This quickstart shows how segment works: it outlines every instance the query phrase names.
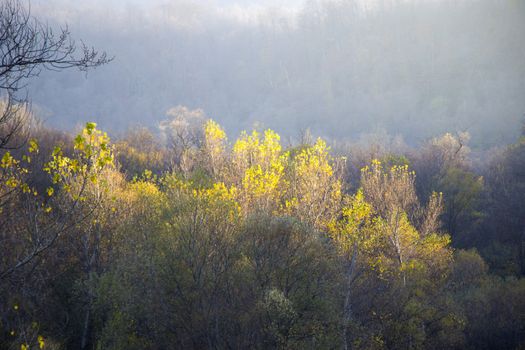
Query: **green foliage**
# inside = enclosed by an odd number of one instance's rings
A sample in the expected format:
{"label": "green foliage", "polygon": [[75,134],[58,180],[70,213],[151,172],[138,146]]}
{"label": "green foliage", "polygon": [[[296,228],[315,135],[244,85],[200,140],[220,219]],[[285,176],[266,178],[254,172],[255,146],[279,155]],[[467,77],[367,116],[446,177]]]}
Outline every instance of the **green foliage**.
{"label": "green foliage", "polygon": [[482,215],[479,211],[479,204],[483,187],[483,178],[470,172],[457,168],[448,168],[443,177],[439,180],[437,189],[443,193],[445,197],[445,208],[444,223],[447,231],[457,235],[457,243],[464,244],[473,238],[467,236],[472,232],[468,226],[474,226]]}
{"label": "green foliage", "polygon": [[[477,243],[480,250],[491,263],[494,269],[503,275],[510,273],[521,276],[525,275],[525,236],[524,232],[525,222],[525,176],[523,170],[525,166],[525,142],[521,139],[515,144],[511,145],[498,157],[492,160],[489,170],[485,178],[487,186],[486,215],[483,224],[489,229],[482,231],[483,240]],[[502,248],[505,258],[502,258],[498,252],[498,247]]]}
{"label": "green foliage", "polygon": [[[117,143],[117,157],[107,135],[88,122],[71,147],[29,141],[26,153],[3,152],[0,164],[0,218],[2,225],[1,267],[0,302],[0,342],[10,347],[126,349],[224,349],[228,348],[329,349],[343,347],[361,349],[518,348],[525,340],[523,295],[525,291],[522,279],[495,277],[489,273],[489,265],[476,250],[452,250],[452,237],[442,230],[452,222],[465,224],[489,218],[480,201],[486,188],[480,176],[457,164],[444,168],[437,183],[444,193],[417,191],[418,179],[403,155],[373,161],[361,171],[360,188],[352,194],[342,172],[342,158],[332,156],[326,142],[321,139],[292,150],[284,149],[275,131],[244,133],[230,147],[223,129],[212,120],[202,125],[203,141],[191,146],[191,167],[188,158],[173,169],[166,165],[168,152],[159,145],[139,146],[132,139],[151,140],[144,132]],[[491,264],[504,266],[506,274],[519,271],[516,231],[510,231],[509,240],[491,242],[479,249]],[[510,181],[517,168],[509,159],[520,159],[519,146],[513,146],[487,182],[490,189],[504,188],[519,192],[521,183]],[[38,157],[42,149],[50,150],[50,161],[44,162]],[[521,193],[501,193],[515,204]],[[456,140],[449,135],[439,142],[456,145]],[[44,175],[47,180],[33,186],[32,179]],[[420,202],[421,192],[428,196],[428,202]],[[494,212],[510,207],[508,202]],[[491,192],[493,201],[501,194]]]}
{"label": "green foliage", "polygon": [[113,159],[112,150],[109,144],[109,138],[106,133],[96,130],[96,123],[86,123],[86,127],[74,138],[74,147],[75,153],[73,158],[64,155],[61,147],[56,146],[52,153],[52,159],[45,165],[44,170],[50,174],[54,184],[62,184],[63,188],[66,192],[70,192],[78,179],[82,182],[80,186],[85,186],[88,180],[94,184],[98,181],[98,177],[103,170],[108,166],[113,165]]}

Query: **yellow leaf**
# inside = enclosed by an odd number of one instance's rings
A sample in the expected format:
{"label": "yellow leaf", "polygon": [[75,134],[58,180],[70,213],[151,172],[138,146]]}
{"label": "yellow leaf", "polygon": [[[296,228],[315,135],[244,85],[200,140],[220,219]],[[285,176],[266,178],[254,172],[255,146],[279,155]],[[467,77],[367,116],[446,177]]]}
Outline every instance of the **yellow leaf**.
{"label": "yellow leaf", "polygon": [[42,349],[44,348],[45,344],[43,336],[39,335],[38,338],[38,340],[39,348]]}

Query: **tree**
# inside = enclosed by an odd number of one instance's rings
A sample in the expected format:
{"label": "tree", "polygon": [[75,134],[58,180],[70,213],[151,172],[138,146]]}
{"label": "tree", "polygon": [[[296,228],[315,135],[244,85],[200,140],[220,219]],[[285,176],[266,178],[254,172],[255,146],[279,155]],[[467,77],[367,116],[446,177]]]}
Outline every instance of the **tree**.
{"label": "tree", "polygon": [[303,147],[296,152],[292,152],[286,171],[286,175],[288,188],[285,194],[285,212],[318,229],[324,230],[331,219],[339,212],[342,196],[342,186],[340,166],[329,154],[329,148],[323,140],[319,138],[313,145]]}
{"label": "tree", "polygon": [[224,175],[226,156],[227,137],[223,128],[216,122],[210,119],[204,124],[204,140],[202,148],[204,160],[203,166],[213,177],[221,179]]}
{"label": "tree", "polygon": [[263,139],[258,131],[254,130],[249,136],[246,132],[242,133],[238,140],[234,144],[232,152],[232,169],[233,174],[232,178],[234,182],[240,189],[240,203],[245,213],[251,212],[255,209],[260,209],[270,212],[279,208],[280,201],[282,194],[285,189],[284,178],[285,165],[288,158],[287,151],[283,154],[280,142],[280,136],[272,130],[268,129],[264,133]]}
{"label": "tree", "polygon": [[204,112],[201,109],[191,110],[184,106],[179,105],[168,110],[166,114],[169,118],[161,122],[159,126],[162,136],[166,145],[172,154],[172,166],[174,170],[182,171],[184,174],[188,174],[195,167],[198,150],[202,143],[204,138],[203,131],[203,126],[206,120]]}
{"label": "tree", "polygon": [[421,150],[414,156],[413,165],[418,175],[416,185],[420,197],[427,197],[434,191],[442,192],[444,199],[444,212],[443,219],[446,230],[455,238],[454,242],[456,246],[460,246],[473,239],[469,235],[475,228],[480,216],[479,207],[483,185],[483,179],[472,171],[468,157],[470,150],[467,144],[469,137],[468,133],[460,133],[456,135],[447,133],[439,137],[434,138],[424,144]]}
{"label": "tree", "polygon": [[[484,247],[481,251],[489,261],[497,262],[494,267],[502,271],[525,275],[525,205],[525,163],[525,134],[516,143],[508,147],[504,152],[491,162],[486,178],[488,191],[487,212],[485,223],[488,227],[487,238],[484,243],[489,247]],[[510,254],[503,257],[502,251],[487,255],[487,248],[496,244],[501,244],[510,250]]]}
{"label": "tree", "polygon": [[443,218],[445,228],[455,239],[455,246],[465,245],[472,241],[475,237],[469,236],[468,233],[472,232],[481,214],[479,210],[479,204],[481,201],[481,194],[483,190],[483,178],[469,171],[458,168],[449,168],[439,181],[437,190],[443,192],[445,207]]}
{"label": "tree", "polygon": [[128,179],[132,179],[137,176],[141,176],[146,169],[156,175],[160,175],[164,171],[168,170],[169,161],[167,149],[161,145],[154,134],[149,129],[142,127],[136,127],[127,131],[126,135],[115,143],[116,160],[121,171],[125,173]]}
{"label": "tree", "polygon": [[357,278],[367,271],[373,269],[377,261],[373,261],[376,255],[381,237],[377,220],[374,220],[374,212],[372,206],[365,201],[362,190],[353,196],[344,198],[343,207],[341,211],[342,217],[338,220],[334,220],[330,223],[328,233],[334,242],[339,254],[342,258],[344,269],[344,275],[346,282],[344,285],[344,301],[342,315],[342,325],[341,329],[343,344],[345,350],[351,347],[351,337],[348,330],[351,324],[358,323],[354,318],[352,307],[355,303],[355,294]]}
{"label": "tree", "polygon": [[[3,155],[1,167],[5,179],[1,178],[0,196],[7,195],[15,191],[17,199],[3,205],[2,220],[11,230],[0,231],[2,240],[19,242],[13,245],[20,250],[15,252],[11,250],[3,252],[2,264],[0,268],[0,280],[26,265],[53,245],[58,238],[69,230],[75,225],[81,223],[93,213],[94,207],[82,213],[80,209],[86,200],[85,196],[90,184],[96,184],[107,167],[113,165],[113,158],[107,135],[96,129],[96,123],[87,123],[85,129],[76,137],[74,146],[75,152],[74,157],[65,156],[59,146],[55,147],[50,160],[43,169],[51,178],[52,185],[47,188],[43,199],[37,198],[38,192],[26,182],[24,176],[30,171],[20,165],[21,161],[14,159],[8,151]],[[28,154],[23,156],[24,161],[29,163],[31,154],[38,151],[38,146],[35,141],[31,141],[29,147]]]}
{"label": "tree", "polygon": [[350,348],[355,343],[368,344],[372,347],[384,346],[391,347],[416,347],[424,345],[430,328],[437,331],[448,327],[441,324],[441,320],[450,316],[450,311],[442,306],[443,300],[433,297],[444,284],[452,258],[449,237],[438,233],[441,208],[441,197],[435,193],[424,208],[416,197],[414,184],[415,174],[406,166],[394,166],[387,170],[376,160],[362,170],[361,188],[356,195],[345,198],[341,218],[334,219],[329,228],[329,233],[340,253],[345,267],[346,284],[344,288],[345,298],[342,321],[342,335],[345,348]]}
{"label": "tree", "polygon": [[39,75],[42,70],[60,70],[74,68],[84,71],[107,63],[111,60],[105,52],[99,52],[87,46],[82,42],[79,46],[73,39],[67,27],[61,28],[56,32],[46,24],[33,17],[28,9],[22,5],[22,0],[4,0],[0,5],[0,96],[4,99],[6,107],[1,109],[0,122],[0,149],[8,146],[11,138],[27,126],[24,122],[28,99],[20,96],[20,92],[27,84],[29,79]]}
{"label": "tree", "polygon": [[[120,178],[120,173],[114,172],[112,152],[108,136],[97,129],[95,123],[87,123],[86,127],[74,140],[72,154],[66,156],[62,147],[55,146],[50,159],[45,165],[43,169],[35,166],[30,168],[32,156],[38,152],[38,146],[34,140],[30,140],[28,152],[22,156],[22,160],[17,160],[7,151],[2,158],[0,181],[0,194],[7,189],[8,199],[4,204],[0,213],[1,228],[0,233],[0,299],[7,301],[13,297],[23,301],[25,311],[14,315],[16,322],[4,313],[10,305],[0,305],[0,317],[20,333],[21,337],[28,338],[39,327],[30,326],[39,318],[47,319],[41,313],[42,307],[48,299],[44,290],[52,289],[49,283],[58,272],[53,269],[64,264],[72,271],[78,261],[87,274],[101,265],[100,261],[104,259],[101,247],[110,243],[111,237],[101,229],[107,230],[108,225],[119,223],[110,207],[112,201],[107,195],[105,189]],[[41,192],[30,181],[31,172],[47,174],[50,185]],[[81,235],[71,235],[78,231]],[[96,220],[89,221],[94,215]]]}

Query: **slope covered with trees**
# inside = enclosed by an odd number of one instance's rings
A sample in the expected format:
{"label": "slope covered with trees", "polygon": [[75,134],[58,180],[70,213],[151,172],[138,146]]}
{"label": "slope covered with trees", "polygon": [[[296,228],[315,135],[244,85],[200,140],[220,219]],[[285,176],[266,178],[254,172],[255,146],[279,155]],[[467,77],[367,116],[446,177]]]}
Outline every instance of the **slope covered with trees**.
{"label": "slope covered with trees", "polygon": [[[135,127],[113,140],[93,122],[88,122],[74,134],[46,127],[32,114],[26,88],[30,79],[45,71],[78,68],[83,71],[108,63],[112,59],[84,45],[77,46],[66,28],[57,32],[31,15],[17,0],[8,0],[0,5],[0,349],[464,349],[522,349],[525,345],[525,127],[515,143],[483,154],[469,149],[469,133],[445,133],[410,147],[397,139],[387,138],[351,143],[313,137],[307,129],[286,142],[272,129],[255,128],[230,141],[224,128],[202,112],[181,106],[171,108],[155,133],[146,127]],[[337,106],[336,81],[327,90]],[[334,46],[335,52],[343,49],[343,41]]]}
{"label": "slope covered with trees", "polygon": [[[229,142],[223,129],[213,120],[187,121],[179,115],[162,128],[168,142],[161,143],[146,129],[135,130],[114,143],[91,122],[75,137],[45,128],[36,129],[25,149],[2,151],[1,175],[2,221],[0,254],[1,340],[5,347],[136,349],[151,348],[465,348],[517,348],[525,343],[525,281],[523,277],[523,246],[521,202],[523,198],[523,138],[499,154],[479,172],[469,167],[467,147],[456,137],[448,134],[406,154],[378,154],[367,159],[355,150],[333,153],[322,138],[285,146],[273,130],[243,132],[235,141]],[[350,170],[365,162],[356,179]],[[433,175],[420,176],[413,169]]]}
{"label": "slope covered with trees", "polygon": [[[248,22],[219,15],[235,14],[227,9],[214,14],[213,1],[150,0],[145,7],[116,6],[93,0],[79,8],[67,0],[54,0],[41,11],[43,17],[59,24],[66,20],[53,9],[61,5],[75,33],[117,56],[114,64],[90,74],[88,79],[73,73],[48,74],[31,87],[35,104],[47,112],[52,125],[72,128],[83,123],[87,115],[108,131],[119,132],[123,125],[145,124],[153,128],[173,106],[184,105],[192,109],[201,108],[233,134],[251,128],[254,122],[261,122],[267,127],[278,129],[283,137],[294,136],[297,130],[309,127],[327,138],[346,139],[380,131],[403,136],[408,143],[414,145],[444,133],[468,130],[472,137],[472,146],[484,149],[513,142],[519,135],[520,122],[525,110],[525,54],[523,50],[525,2],[520,0],[303,0],[304,4],[293,17],[278,9],[262,12]],[[104,11],[98,11],[97,3],[104,3]]]}

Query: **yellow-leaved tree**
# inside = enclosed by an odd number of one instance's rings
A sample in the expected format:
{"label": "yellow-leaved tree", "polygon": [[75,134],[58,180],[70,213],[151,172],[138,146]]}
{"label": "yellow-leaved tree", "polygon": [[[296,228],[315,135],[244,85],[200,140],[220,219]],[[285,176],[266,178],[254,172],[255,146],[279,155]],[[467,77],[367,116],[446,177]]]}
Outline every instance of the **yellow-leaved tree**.
{"label": "yellow-leaved tree", "polygon": [[[76,137],[71,151],[67,154],[59,145],[55,147],[48,162],[41,168],[31,165],[31,156],[38,152],[38,144],[35,140],[30,141],[27,153],[23,155],[21,161],[17,160],[7,151],[2,157],[2,177],[0,181],[1,191],[6,195],[1,218],[7,230],[2,230],[0,240],[10,243],[1,246],[0,280],[19,280],[22,275],[32,281],[31,287],[38,288],[38,283],[44,284],[51,271],[44,275],[37,265],[48,260],[47,253],[57,253],[63,259],[73,265],[78,259],[83,265],[84,271],[89,275],[105,258],[100,247],[112,245],[107,235],[109,226],[118,223],[114,201],[118,196],[110,188],[123,179],[121,175],[114,167],[112,151],[106,134],[96,129],[96,123],[87,123],[84,129]],[[17,327],[13,332],[15,336],[41,347],[44,339],[39,335],[39,324],[24,310],[15,314]],[[8,292],[11,298],[17,298],[31,290],[28,285],[22,285],[17,291],[0,288],[0,296]],[[48,176],[48,185],[38,193],[37,186],[31,184],[31,176],[43,176]],[[34,280],[28,278],[39,270],[39,278]]]}
{"label": "yellow-leaved tree", "polygon": [[329,148],[323,140],[319,138],[315,144],[306,146],[299,150],[299,152],[290,158],[288,166],[286,168],[288,189],[284,194],[284,212],[288,214],[296,217],[318,229],[325,229],[331,219],[339,212],[342,196],[342,184],[339,174],[335,173],[340,169],[334,169],[335,160],[329,155]]}
{"label": "yellow-leaved tree", "polygon": [[232,166],[231,171],[236,175],[232,176],[233,183],[239,187],[239,202],[245,214],[254,210],[264,210],[270,212],[279,209],[280,199],[287,186],[286,187],[284,176],[285,166],[288,154],[282,152],[282,148],[280,142],[280,136],[272,130],[266,130],[262,139],[260,133],[254,130],[250,136],[244,131],[233,146],[232,155]]}
{"label": "yellow-leaved tree", "polygon": [[[11,222],[13,229],[9,233],[17,237],[3,237],[7,240],[16,239],[19,250],[14,254],[5,254],[10,258],[3,262],[0,272],[0,278],[6,277],[32,261],[36,257],[53,245],[55,241],[73,227],[84,221],[92,214],[92,210],[82,213],[81,207],[86,198],[88,187],[99,182],[104,171],[114,163],[108,136],[96,129],[96,123],[88,123],[74,141],[74,153],[71,157],[64,155],[61,147],[56,146],[51,155],[51,160],[45,164],[43,171],[48,174],[51,180],[51,184],[46,190],[43,196],[35,198],[39,193],[25,181],[25,176],[29,171],[27,166],[12,157],[9,152],[4,153],[1,164],[2,170],[2,177],[0,185],[4,197],[12,193],[20,193],[15,197],[10,197],[9,201],[3,207],[13,211],[10,216],[8,212],[3,216],[10,220],[25,220],[32,225],[21,225]],[[28,152],[21,159],[28,165],[31,159],[31,154],[38,152],[38,143],[32,139],[29,143]],[[31,204],[23,206],[23,201]]]}
{"label": "yellow-leaved tree", "polygon": [[[359,320],[363,318],[363,313],[368,313],[367,317],[377,318],[388,327],[400,343],[405,341],[412,346],[423,346],[425,335],[425,324],[434,322],[448,312],[442,305],[422,303],[423,295],[430,295],[442,287],[452,262],[452,253],[449,236],[438,232],[441,209],[441,196],[437,194],[432,195],[427,206],[421,206],[415,192],[414,184],[415,174],[408,170],[408,166],[394,166],[386,171],[379,161],[374,160],[371,165],[362,169],[361,188],[356,195],[345,198],[340,219],[335,219],[329,226],[329,233],[341,254],[346,270],[345,302],[343,312],[342,332],[345,348],[351,347],[354,342],[363,342],[372,347],[383,347],[390,339],[388,333],[380,336],[373,333],[366,335],[369,330],[354,322],[354,313],[360,314]],[[373,294],[381,295],[379,300],[398,299],[387,306],[374,303]],[[395,318],[408,318],[411,323],[401,326]],[[355,335],[362,331],[361,337]]]}
{"label": "yellow-leaved tree", "polygon": [[[361,185],[366,199],[372,204],[380,219],[380,227],[386,244],[382,259],[385,266],[385,271],[398,272],[401,276],[405,286],[407,282],[407,274],[414,269],[423,268],[443,272],[451,258],[451,250],[447,247],[450,243],[450,236],[437,233],[440,224],[439,217],[442,211],[442,194],[432,194],[426,207],[421,206],[416,194],[415,185],[415,173],[409,170],[407,165],[399,166],[392,166],[389,170],[385,170],[380,161],[374,160],[371,165],[362,169]],[[434,261],[428,260],[430,258],[438,259]]]}
{"label": "yellow-leaved tree", "polygon": [[215,178],[223,180],[225,174],[224,174],[226,163],[225,165],[227,154],[227,138],[226,133],[222,127],[217,123],[210,119],[204,125],[204,142],[202,147],[204,162],[203,167]]}

